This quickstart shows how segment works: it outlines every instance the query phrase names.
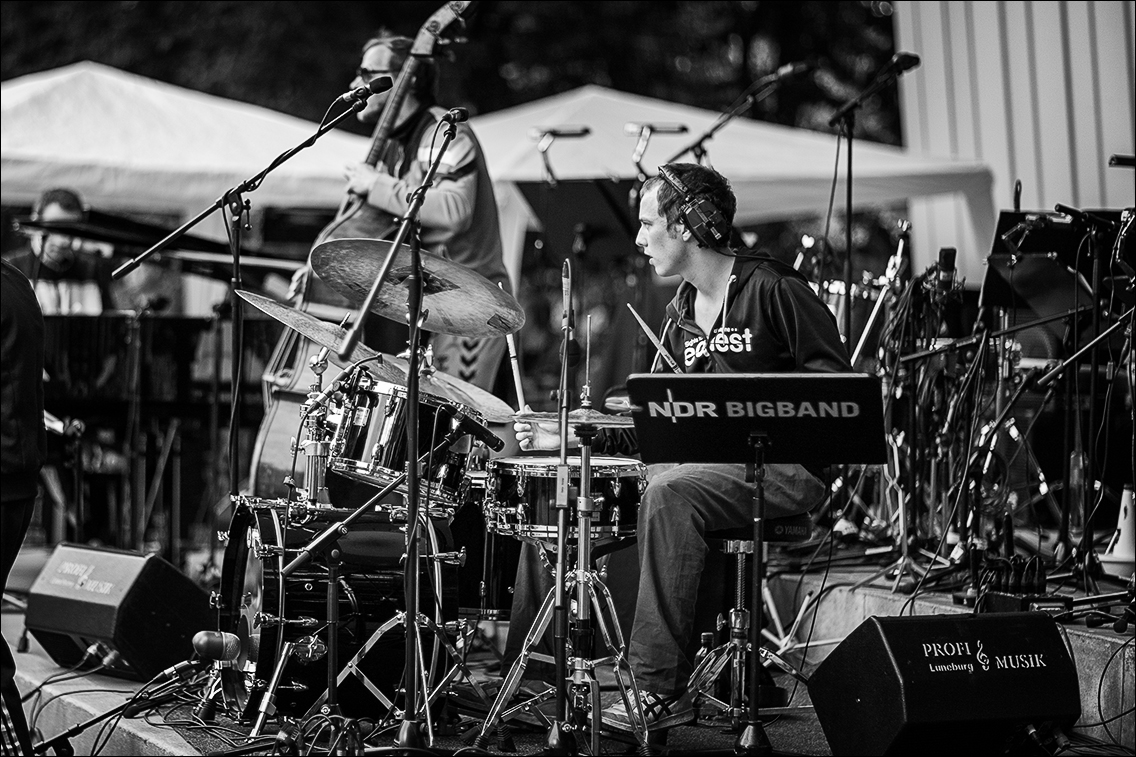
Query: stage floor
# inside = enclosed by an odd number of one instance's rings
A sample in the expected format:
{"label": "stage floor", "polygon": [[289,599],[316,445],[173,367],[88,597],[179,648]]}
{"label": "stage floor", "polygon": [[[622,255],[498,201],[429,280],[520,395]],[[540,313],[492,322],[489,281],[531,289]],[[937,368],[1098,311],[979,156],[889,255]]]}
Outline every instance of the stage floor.
{"label": "stage floor", "polygon": [[[891,592],[891,582],[884,577],[863,586],[855,586],[876,571],[874,567],[832,569],[827,576],[783,574],[770,579],[770,588],[783,619],[792,623],[794,600],[811,593],[824,595],[815,612],[804,615],[797,638],[808,636],[821,645],[810,648],[802,666],[807,675],[845,637],[870,616],[893,617],[902,614],[928,615],[969,612],[945,594],[931,593],[914,598]],[[1083,620],[1064,625],[1078,672],[1082,713],[1076,733],[1133,751],[1136,716],[1131,712],[1136,694],[1132,624],[1121,634],[1109,626],[1088,629]],[[248,732],[247,724],[216,736],[191,722],[188,705],[176,710],[120,721],[101,753],[131,755],[197,755],[224,751]],[[74,725],[119,706],[141,685],[93,673],[82,677],[49,682],[26,706],[42,737],[51,738]],[[800,685],[790,704],[804,706],[771,719],[764,728],[775,751],[824,756],[832,753],[815,712],[811,709],[806,686]],[[670,729],[665,749],[674,753],[711,752],[730,753],[736,737],[719,725],[703,724]],[[18,684],[24,693],[64,671],[49,659],[32,636],[27,653],[17,654]],[[513,730],[516,752],[526,754],[541,752],[547,739],[543,730]],[[14,645],[24,629],[22,614],[6,605],[2,620],[4,638]],[[72,740],[77,754],[91,754],[100,729],[97,725]],[[453,734],[437,735],[433,747],[441,753],[453,753],[468,745]],[[472,669],[480,679],[500,674],[492,668],[492,655],[471,656]],[[600,751],[609,754],[632,753],[635,745],[603,737]],[[618,699],[611,675],[601,676],[603,706]],[[794,680],[780,675],[776,681],[789,692],[794,690]],[[393,734],[368,742],[380,746],[393,746]],[[458,725],[480,727],[480,721],[464,718]],[[1091,725],[1128,711],[1105,726]],[[265,733],[276,734],[277,728],[271,722]],[[494,739],[486,748],[500,752]],[[970,751],[989,751],[976,743]],[[790,658],[799,664],[799,653]]]}

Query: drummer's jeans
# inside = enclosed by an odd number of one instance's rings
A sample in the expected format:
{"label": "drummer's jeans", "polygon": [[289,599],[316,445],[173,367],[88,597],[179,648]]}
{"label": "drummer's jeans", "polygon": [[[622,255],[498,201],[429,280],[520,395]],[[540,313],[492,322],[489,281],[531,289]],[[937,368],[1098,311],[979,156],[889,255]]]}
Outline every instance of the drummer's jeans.
{"label": "drummer's jeans", "polygon": [[[684,692],[692,667],[685,651],[692,637],[698,589],[708,550],[705,537],[708,532],[752,526],[754,484],[745,482],[745,465],[728,464],[689,464],[674,466],[650,466],[648,473],[649,483],[640,503],[637,530],[640,575],[628,656],[639,687],[664,696]],[[823,483],[799,465],[765,465],[764,493],[767,519],[795,515],[820,503],[824,493]],[[519,567],[504,664],[512,665],[540,604],[552,583],[547,573],[532,558],[536,550],[526,545]]]}

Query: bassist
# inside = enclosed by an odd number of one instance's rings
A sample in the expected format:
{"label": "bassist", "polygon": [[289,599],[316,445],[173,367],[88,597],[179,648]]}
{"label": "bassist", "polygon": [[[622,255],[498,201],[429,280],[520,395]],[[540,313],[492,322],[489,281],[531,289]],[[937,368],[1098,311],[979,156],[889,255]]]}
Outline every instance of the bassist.
{"label": "bassist", "polygon": [[[512,292],[504,264],[495,197],[480,145],[468,124],[459,124],[457,136],[447,150],[432,187],[426,194],[420,213],[422,249],[468,267],[492,283]],[[432,161],[431,146],[435,142],[435,129],[446,111],[435,103],[436,66],[430,58],[414,58],[413,75],[394,114],[390,133],[374,166],[367,161],[346,166],[347,191],[371,208],[391,217],[390,232],[381,236],[393,237],[412,191],[419,186]],[[506,346],[504,338],[477,338],[436,334],[431,337],[435,368],[491,392]],[[398,77],[411,57],[412,40],[382,29],[363,46],[362,59],[351,87],[365,86],[372,78],[383,76]],[[365,338],[368,345],[383,352],[396,353],[405,350],[405,324],[376,317],[368,321]],[[371,97],[357,118],[366,123],[375,123],[391,105],[392,91]],[[349,236],[378,236],[354,233]]]}

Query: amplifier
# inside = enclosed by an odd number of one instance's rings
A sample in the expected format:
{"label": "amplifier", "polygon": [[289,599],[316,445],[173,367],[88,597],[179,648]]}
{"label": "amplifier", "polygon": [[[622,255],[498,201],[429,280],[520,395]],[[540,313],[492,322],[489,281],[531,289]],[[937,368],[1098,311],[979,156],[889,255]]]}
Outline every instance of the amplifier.
{"label": "amplifier", "polygon": [[955,754],[966,751],[995,753],[1025,725],[1047,723],[1068,727],[1081,716],[1077,673],[1063,633],[1055,621],[1043,612],[879,618],[869,618],[849,635],[820,665],[807,684],[817,715],[834,755],[886,755],[908,753]]}
{"label": "amplifier", "polygon": [[175,664],[193,656],[192,637],[197,631],[217,628],[206,592],[160,556],[119,550],[64,544],[58,545],[31,587],[25,618],[26,627],[58,666],[71,667],[80,663],[87,648],[97,642],[113,653],[105,672],[110,675],[145,681]]}

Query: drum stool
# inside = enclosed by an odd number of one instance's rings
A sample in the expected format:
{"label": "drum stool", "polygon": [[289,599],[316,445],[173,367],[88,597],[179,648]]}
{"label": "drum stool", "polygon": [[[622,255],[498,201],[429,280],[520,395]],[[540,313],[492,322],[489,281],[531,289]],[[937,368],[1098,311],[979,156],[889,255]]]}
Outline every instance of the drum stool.
{"label": "drum stool", "polygon": [[[747,565],[747,556],[754,553],[753,528],[747,527],[710,532],[706,536],[707,545],[735,558],[735,583],[734,606],[729,610],[728,619],[719,614],[718,630],[729,629],[729,639],[712,650],[699,652],[699,660],[690,678],[689,688],[693,696],[696,708],[703,699],[719,709],[721,715],[728,716],[733,727],[740,727],[744,710],[750,613],[747,607],[747,589],[752,572]],[[796,670],[780,659],[779,654],[795,644],[793,638],[808,601],[787,633],[784,629],[768,588],[763,585],[764,614],[773,630],[762,628],[760,633],[777,645],[776,653],[763,649],[761,654],[800,679],[804,680]],[[808,512],[792,516],[766,519],[763,536],[766,544],[787,544],[807,541],[811,535],[813,523]],[[761,707],[780,707],[786,704],[784,689],[775,686],[762,684],[759,698]],[[729,667],[728,702],[714,696],[715,683]],[[704,633],[702,651],[707,649],[707,640],[712,634]]]}

